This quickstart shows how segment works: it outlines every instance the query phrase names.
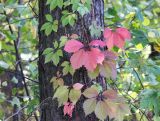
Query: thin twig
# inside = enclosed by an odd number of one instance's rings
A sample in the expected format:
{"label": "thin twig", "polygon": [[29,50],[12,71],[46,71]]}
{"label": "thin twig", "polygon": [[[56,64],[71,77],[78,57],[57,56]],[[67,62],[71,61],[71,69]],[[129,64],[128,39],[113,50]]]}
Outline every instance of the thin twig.
{"label": "thin twig", "polygon": [[22,110],[26,108],[26,106],[25,106],[20,109],[15,113],[8,117],[9,118],[4,119],[4,121],[10,121],[10,119],[16,115],[18,115]]}

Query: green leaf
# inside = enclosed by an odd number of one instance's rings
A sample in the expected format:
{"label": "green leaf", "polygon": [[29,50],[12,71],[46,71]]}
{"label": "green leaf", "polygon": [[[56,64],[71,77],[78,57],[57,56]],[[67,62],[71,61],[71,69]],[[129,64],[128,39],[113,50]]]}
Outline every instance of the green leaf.
{"label": "green leaf", "polygon": [[50,14],[46,14],[45,16],[47,20],[47,21],[52,22],[53,20],[52,16]]}
{"label": "green leaf", "polygon": [[89,9],[82,4],[79,4],[79,6],[77,10],[81,16],[83,16],[88,13],[89,13]]}
{"label": "green leaf", "polygon": [[18,83],[18,81],[16,77],[13,77],[11,81],[16,84]]}
{"label": "green leaf", "polygon": [[59,86],[63,86],[64,84],[64,82],[62,78],[52,77],[51,81],[49,82],[53,83],[53,88],[55,89]]}
{"label": "green leaf", "polygon": [[50,10],[54,10],[57,6],[57,2],[58,4],[57,0],[52,0],[50,4]]}
{"label": "green leaf", "polygon": [[59,55],[56,53],[53,54],[53,59],[52,60],[55,66],[56,65],[57,66],[60,60]]}
{"label": "green leaf", "polygon": [[52,29],[51,25],[52,27],[51,23],[49,28],[48,26],[45,30],[45,33],[47,36],[51,34],[52,30]]}
{"label": "green leaf", "polygon": [[144,20],[141,10],[140,12],[140,9],[137,9],[136,14],[137,19],[141,21],[142,23]]}
{"label": "green leaf", "polygon": [[19,99],[16,97],[14,97],[11,102],[12,106],[17,105],[19,107],[20,107],[20,103],[21,104]]}
{"label": "green leaf", "polygon": [[79,99],[81,95],[81,91],[79,90],[71,89],[69,95],[69,97],[70,101],[74,103],[75,105],[76,103]]}
{"label": "green leaf", "polygon": [[54,48],[57,49],[58,47],[58,42],[56,40],[54,43]]}
{"label": "green leaf", "polygon": [[160,121],[160,117],[159,116],[155,116],[153,117],[154,121]]}
{"label": "green leaf", "polygon": [[60,41],[60,43],[59,48],[63,47],[67,41],[69,39],[65,36],[61,36]]}
{"label": "green leaf", "polygon": [[89,27],[91,35],[93,38],[94,36],[98,37],[102,34],[101,33],[102,28],[99,26],[97,26],[96,21],[93,21],[91,26]]}
{"label": "green leaf", "polygon": [[61,49],[58,49],[56,52],[58,56],[59,56],[63,57],[63,53]]}
{"label": "green leaf", "polygon": [[54,20],[52,27],[53,31],[56,32],[57,32],[58,28],[58,20]]}
{"label": "green leaf", "polygon": [[47,48],[43,51],[43,55],[49,54],[49,53],[53,52],[53,48]]}
{"label": "green leaf", "polygon": [[45,56],[45,63],[47,63],[51,61],[52,61],[52,60],[54,57],[54,53],[52,52],[48,54]]}
{"label": "green leaf", "polygon": [[63,0],[58,0],[57,3],[59,8],[62,8],[63,4]]}
{"label": "green leaf", "polygon": [[[96,117],[103,121],[106,119],[107,115],[106,110],[107,108],[105,102],[101,101],[98,101],[95,109],[95,113]],[[118,119],[118,121],[119,121],[119,120]]]}
{"label": "green leaf", "polygon": [[50,27],[51,23],[50,25],[50,22],[47,22],[43,24],[41,28],[41,31],[46,29]]}
{"label": "green leaf", "polygon": [[92,79],[96,79],[97,76],[98,78],[99,72],[99,68],[97,67],[93,72],[89,71],[88,72],[88,76]]}
{"label": "green leaf", "polygon": [[60,106],[67,102],[68,102],[68,95],[69,91],[68,86],[60,86],[56,91],[53,98],[57,98],[58,100],[58,105]]}
{"label": "green leaf", "polygon": [[83,108],[86,116],[92,113],[93,112],[94,112],[96,105],[96,101],[97,103],[96,98],[90,98],[92,99],[87,99],[83,104]]}
{"label": "green leaf", "polygon": [[69,73],[70,65],[69,67],[69,62],[68,61],[64,61],[61,65],[63,68],[62,73],[63,71],[63,75],[65,75]]}
{"label": "green leaf", "polygon": [[4,68],[5,69],[9,68],[9,66],[6,62],[2,61],[0,61],[0,67]]}

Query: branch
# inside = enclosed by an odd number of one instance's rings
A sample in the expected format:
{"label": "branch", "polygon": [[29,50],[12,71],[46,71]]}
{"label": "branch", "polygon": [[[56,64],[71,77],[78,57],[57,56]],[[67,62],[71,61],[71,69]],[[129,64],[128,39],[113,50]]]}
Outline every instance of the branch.
{"label": "branch", "polygon": [[25,108],[27,107],[25,106],[20,109],[15,113],[8,117],[9,118],[4,119],[4,121],[10,121],[11,118],[17,115]]}
{"label": "branch", "polygon": [[142,81],[139,76],[138,72],[133,68],[133,70],[137,76],[139,81],[142,88],[144,89],[144,87]]}

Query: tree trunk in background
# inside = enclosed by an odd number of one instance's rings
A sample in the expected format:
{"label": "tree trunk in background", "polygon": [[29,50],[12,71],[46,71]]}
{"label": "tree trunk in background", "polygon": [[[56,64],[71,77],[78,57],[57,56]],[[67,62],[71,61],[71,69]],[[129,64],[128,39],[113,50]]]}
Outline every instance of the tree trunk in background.
{"label": "tree trunk in background", "polygon": [[[89,26],[91,25],[92,21],[96,21],[99,26],[103,27],[104,25],[104,4],[103,0],[92,0],[92,8],[91,12],[83,17],[83,18],[79,17],[74,27],[69,27],[63,28],[62,25],[59,25],[59,28],[57,33],[53,33],[49,36],[47,37],[43,31],[40,31],[41,26],[45,23],[45,14],[49,13],[49,6],[46,6],[46,1],[48,0],[40,0],[39,3],[39,59],[38,66],[39,72],[39,82],[40,96],[40,100],[42,103],[40,109],[41,107],[41,120],[39,121],[95,121],[97,120],[94,115],[89,116],[85,117],[82,107],[83,98],[78,103],[76,107],[76,112],[73,113],[73,117],[74,118],[70,119],[66,116],[64,117],[63,115],[62,108],[58,108],[57,103],[58,102],[52,100],[53,92],[52,84],[50,82],[50,78],[51,80],[52,76],[56,76],[57,69],[61,69],[59,67],[55,67],[52,63],[49,63],[45,64],[44,61],[45,60],[44,56],[42,56],[43,51],[47,48],[52,46],[53,40],[59,40],[60,36],[67,34],[72,33],[78,34],[85,42],[86,38],[86,32],[89,31]],[[88,77],[87,78],[87,73],[85,69],[81,68],[75,72],[74,78],[74,82],[82,82],[80,83],[88,82],[90,81]],[[61,10],[57,8],[52,13],[52,14],[55,19],[60,20],[61,18]],[[71,83],[70,78],[68,75],[65,79],[66,83],[68,79],[68,84]],[[67,60],[67,57],[64,57],[63,60]],[[69,33],[65,33],[65,28],[66,30]]]}

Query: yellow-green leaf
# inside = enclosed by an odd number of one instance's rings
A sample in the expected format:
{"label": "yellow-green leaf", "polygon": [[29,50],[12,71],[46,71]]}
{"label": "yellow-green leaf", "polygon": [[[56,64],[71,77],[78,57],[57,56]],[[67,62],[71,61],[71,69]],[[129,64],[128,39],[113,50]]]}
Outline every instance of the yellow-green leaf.
{"label": "yellow-green leaf", "polygon": [[98,95],[98,90],[96,88],[92,87],[88,88],[83,92],[83,94],[84,96],[88,98],[91,98],[99,96]]}
{"label": "yellow-green leaf", "polygon": [[90,114],[95,110],[97,100],[96,102],[96,98],[90,98],[92,99],[87,99],[83,104],[83,108],[86,116]]}
{"label": "yellow-green leaf", "polygon": [[68,95],[69,91],[68,86],[60,86],[56,91],[53,98],[57,98],[58,100],[58,105],[60,106],[68,101]]}
{"label": "yellow-green leaf", "polygon": [[107,112],[106,111],[107,107],[105,103],[106,102],[100,101],[98,101],[95,109],[95,114],[97,118],[103,121],[105,120],[107,116]]}
{"label": "yellow-green leaf", "polygon": [[79,99],[81,95],[81,91],[79,90],[71,89],[69,95],[69,97],[70,101],[74,103],[75,105],[76,103]]}

